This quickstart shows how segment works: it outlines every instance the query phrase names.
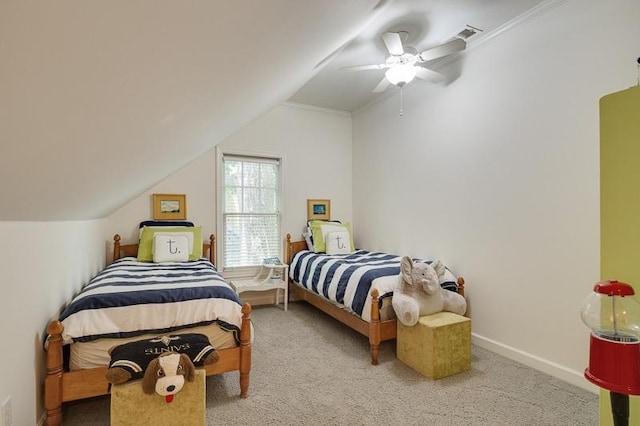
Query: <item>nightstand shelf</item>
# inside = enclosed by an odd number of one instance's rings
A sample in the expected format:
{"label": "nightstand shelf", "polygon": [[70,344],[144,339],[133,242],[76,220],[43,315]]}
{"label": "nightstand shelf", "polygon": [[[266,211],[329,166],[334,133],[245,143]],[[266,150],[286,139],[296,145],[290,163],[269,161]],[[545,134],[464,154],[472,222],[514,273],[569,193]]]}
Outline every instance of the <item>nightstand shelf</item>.
{"label": "nightstand shelf", "polygon": [[279,298],[280,290],[284,290],[283,305],[284,311],[287,311],[288,297],[288,264],[264,264],[258,274],[250,279],[244,279],[232,280],[232,284],[235,288],[238,294],[240,294],[245,291],[262,291],[275,290],[275,304],[279,304]]}

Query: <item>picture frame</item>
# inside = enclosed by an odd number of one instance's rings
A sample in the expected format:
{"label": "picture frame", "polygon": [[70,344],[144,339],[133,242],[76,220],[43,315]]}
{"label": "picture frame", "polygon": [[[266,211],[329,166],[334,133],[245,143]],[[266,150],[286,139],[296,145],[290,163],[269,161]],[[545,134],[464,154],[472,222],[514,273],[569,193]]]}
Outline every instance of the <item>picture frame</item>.
{"label": "picture frame", "polygon": [[330,200],[322,199],[307,199],[307,212],[308,220],[330,220]]}
{"label": "picture frame", "polygon": [[186,212],[186,194],[153,194],[153,220],[186,220],[187,217]]}

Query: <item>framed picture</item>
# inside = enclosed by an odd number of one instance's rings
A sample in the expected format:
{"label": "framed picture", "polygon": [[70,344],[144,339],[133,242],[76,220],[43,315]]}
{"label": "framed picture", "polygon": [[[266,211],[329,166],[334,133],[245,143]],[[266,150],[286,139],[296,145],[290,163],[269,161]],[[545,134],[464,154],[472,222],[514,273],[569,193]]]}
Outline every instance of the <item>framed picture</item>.
{"label": "framed picture", "polygon": [[153,220],[186,220],[187,217],[186,212],[186,194],[153,194]]}
{"label": "framed picture", "polygon": [[330,200],[308,199],[307,202],[307,210],[308,220],[330,220]]}

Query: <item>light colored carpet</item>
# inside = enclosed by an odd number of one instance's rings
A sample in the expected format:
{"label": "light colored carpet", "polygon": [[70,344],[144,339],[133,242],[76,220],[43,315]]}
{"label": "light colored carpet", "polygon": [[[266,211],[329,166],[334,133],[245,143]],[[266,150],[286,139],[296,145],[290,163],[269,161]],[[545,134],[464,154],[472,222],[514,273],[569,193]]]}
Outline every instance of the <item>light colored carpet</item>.
{"label": "light colored carpet", "polygon": [[[405,365],[395,357],[395,341],[382,343],[379,366],[370,366],[368,340],[303,302],[289,304],[289,312],[272,306],[255,308],[252,317],[256,331],[249,398],[239,399],[238,372],[207,378],[207,419],[209,425],[377,425],[381,424],[462,426],[477,425],[505,426],[572,425],[598,425],[598,396],[481,348],[473,347],[470,371],[434,381],[427,379]],[[109,398],[103,397],[65,404],[63,415],[64,425],[109,425]]]}

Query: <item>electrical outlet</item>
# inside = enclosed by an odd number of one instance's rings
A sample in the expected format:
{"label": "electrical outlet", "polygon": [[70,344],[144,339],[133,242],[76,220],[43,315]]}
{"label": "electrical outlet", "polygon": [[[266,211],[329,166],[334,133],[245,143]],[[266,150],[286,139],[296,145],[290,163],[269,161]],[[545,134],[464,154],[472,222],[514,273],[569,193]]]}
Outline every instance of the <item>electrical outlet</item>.
{"label": "electrical outlet", "polygon": [[1,409],[2,413],[2,417],[0,419],[2,426],[11,426],[12,424],[12,403],[11,396],[8,396],[2,404]]}

